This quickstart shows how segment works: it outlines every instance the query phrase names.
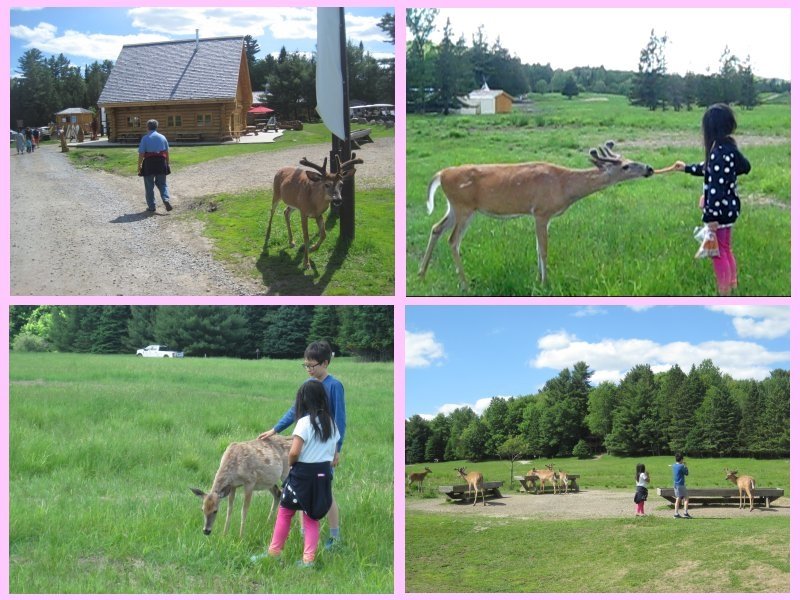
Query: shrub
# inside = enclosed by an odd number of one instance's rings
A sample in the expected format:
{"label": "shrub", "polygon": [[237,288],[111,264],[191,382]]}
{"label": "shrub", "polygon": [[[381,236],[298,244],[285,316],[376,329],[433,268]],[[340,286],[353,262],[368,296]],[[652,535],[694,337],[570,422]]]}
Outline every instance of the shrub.
{"label": "shrub", "polygon": [[20,352],[49,352],[51,348],[49,343],[43,338],[37,335],[30,333],[22,332],[13,340],[13,350]]}
{"label": "shrub", "polygon": [[573,449],[573,455],[579,459],[587,459],[592,457],[592,453],[590,448],[588,444],[585,440],[580,440]]}

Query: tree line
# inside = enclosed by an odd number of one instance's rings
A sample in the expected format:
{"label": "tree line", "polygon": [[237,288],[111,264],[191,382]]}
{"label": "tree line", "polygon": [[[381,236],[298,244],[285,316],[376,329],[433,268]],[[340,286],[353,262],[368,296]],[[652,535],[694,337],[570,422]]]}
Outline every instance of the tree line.
{"label": "tree line", "polygon": [[603,452],[624,456],[636,456],[670,454],[678,451],[697,457],[743,456],[758,457],[789,457],[790,378],[788,370],[776,369],[763,381],[734,379],[721,373],[711,360],[705,360],[685,373],[678,365],[656,375],[649,365],[636,365],[618,384],[604,382],[593,388],[589,382],[592,372],[586,363],[580,362],[549,380],[538,393],[508,399],[494,398],[480,417],[469,407],[459,408],[448,415],[438,414],[429,421],[416,414],[406,421],[405,440],[405,459],[407,464],[445,460],[479,460],[491,458],[552,457],[576,456],[584,459]]}
{"label": "tree line", "polygon": [[[81,107],[98,112],[97,102],[113,67],[113,61],[95,62],[82,68],[74,65],[62,54],[46,58],[40,50],[32,48],[19,58],[16,71],[19,77],[11,77],[10,106],[12,128],[20,120],[27,126],[40,126],[53,122],[55,113],[69,107]],[[254,37],[247,35],[245,39],[245,49],[253,90],[268,90],[267,103],[284,119],[317,120],[314,110],[316,104],[316,59],[297,52],[289,53],[283,46],[277,57],[268,55],[262,59],[255,59],[261,49]],[[365,50],[362,43],[347,42],[348,77],[351,97],[369,103],[394,103],[394,59],[377,59]],[[394,43],[394,15],[386,13],[378,26],[390,37],[387,41]]]}
{"label": "tree line", "polygon": [[205,356],[247,358],[291,358],[302,356],[307,344],[315,340],[327,339],[338,356],[355,356],[368,361],[393,361],[393,307],[388,306],[28,306],[10,306],[9,337],[12,349],[19,351],[50,351],[107,354],[132,354],[138,349],[154,343],[185,351],[186,356]]}
{"label": "tree line", "polygon": [[408,9],[406,23],[410,34],[406,49],[407,61],[407,112],[447,112],[459,106],[458,97],[463,96],[487,83],[490,88],[503,90],[515,97],[531,93],[561,93],[571,98],[583,92],[623,95],[628,97],[633,105],[645,106],[653,110],[657,108],[690,109],[694,106],[707,106],[716,102],[737,103],[749,108],[755,106],[760,92],[782,93],[790,91],[790,83],[782,80],[758,78],[753,74],[749,58],[740,59],[727,47],[720,58],[719,72],[711,74],[668,74],[666,50],[667,35],[658,36],[652,30],[649,40],[640,53],[638,71],[607,70],[602,66],[597,67],[583,66],[570,69],[553,69],[550,64],[526,64],[503,47],[499,38],[490,44],[480,26],[469,44],[462,36],[454,40],[449,18],[444,28],[442,41],[437,45],[431,41],[438,9]]}

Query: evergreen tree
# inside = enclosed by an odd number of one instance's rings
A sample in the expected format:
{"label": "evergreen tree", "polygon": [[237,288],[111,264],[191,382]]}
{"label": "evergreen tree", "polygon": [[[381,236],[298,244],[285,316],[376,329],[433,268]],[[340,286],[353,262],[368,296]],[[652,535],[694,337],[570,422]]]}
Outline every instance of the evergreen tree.
{"label": "evergreen tree", "polygon": [[367,361],[392,360],[393,356],[394,334],[393,306],[375,305],[377,306],[341,306],[340,321],[339,342],[343,350],[350,354],[354,354]]}
{"label": "evergreen tree", "polygon": [[426,444],[430,431],[428,424],[420,415],[415,415],[406,421],[405,432],[405,446],[406,450],[405,455],[405,460],[406,464],[412,464],[424,462],[425,458],[425,450]]}
{"label": "evergreen tree", "polygon": [[127,354],[131,350],[127,340],[128,322],[131,317],[131,311],[129,306],[119,305],[103,306],[93,337],[91,352],[99,354]]}
{"label": "evergreen tree", "polygon": [[243,353],[243,343],[247,336],[247,323],[236,307],[224,306],[164,306],[157,313],[154,328],[154,334],[160,344],[183,350],[189,356],[239,356]]}
{"label": "evergreen tree", "polygon": [[685,381],[674,398],[670,419],[669,436],[671,452],[685,452],[689,434],[695,424],[695,413],[705,397],[706,387],[697,368],[693,366]]}
{"label": "evergreen tree", "polygon": [[762,442],[762,456],[789,456],[790,443],[790,376],[788,371],[781,369],[776,369],[770,373],[769,377],[762,382],[759,387],[764,400],[764,411],[756,426],[759,431]]}
{"label": "evergreen tree", "polygon": [[665,101],[666,65],[665,49],[668,39],[666,35],[659,37],[655,35],[655,31],[651,30],[650,37],[646,46],[641,50],[637,75],[635,76],[631,95],[631,102],[635,105],[645,106],[653,111]]}
{"label": "evergreen tree", "polygon": [[731,454],[734,449],[740,422],[739,410],[731,398],[726,386],[714,386],[709,388],[702,403],[696,412],[695,424],[687,436],[686,449],[688,453],[703,456],[726,456]]}
{"label": "evergreen tree", "polygon": [[332,349],[336,354],[340,354],[340,346],[338,342],[340,325],[338,307],[329,305],[318,305],[313,308],[313,312],[308,335],[307,343],[319,340],[326,340],[330,344]]}
{"label": "evergreen tree", "polygon": [[275,358],[294,358],[303,356],[307,345],[313,307],[307,306],[280,306],[276,312],[268,315],[265,319],[265,331],[262,346],[263,355]]}
{"label": "evergreen tree", "polygon": [[579,89],[577,84],[573,76],[570,74],[567,78],[561,91],[562,95],[566,96],[570,100],[575,96],[579,95]]}
{"label": "evergreen tree", "polygon": [[439,11],[438,9],[410,8],[406,10],[406,25],[410,33],[410,39],[407,44],[406,57],[406,73],[407,101],[413,110],[424,112],[427,105],[428,89],[433,87],[433,64],[426,58],[430,48],[429,39],[435,28],[434,23]]}
{"label": "evergreen tree", "polygon": [[139,349],[155,343],[158,343],[155,338],[154,328],[156,316],[159,307],[143,305],[145,306],[130,306],[130,318],[127,324],[127,344],[128,348]]}

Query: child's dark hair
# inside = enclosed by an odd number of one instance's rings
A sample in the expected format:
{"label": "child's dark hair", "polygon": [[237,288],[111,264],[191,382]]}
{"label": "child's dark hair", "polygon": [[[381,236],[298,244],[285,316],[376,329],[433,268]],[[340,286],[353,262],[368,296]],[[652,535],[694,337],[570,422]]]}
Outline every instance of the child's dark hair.
{"label": "child's dark hair", "polygon": [[682,461],[684,457],[682,453],[681,452],[677,452],[675,455],[675,461],[679,463],[682,462]]}
{"label": "child's dark hair", "polygon": [[718,103],[710,106],[706,111],[702,119],[702,126],[705,152],[706,164],[709,164],[709,157],[714,143],[728,142],[736,145],[735,140],[731,136],[736,131],[737,125],[736,119],[732,109],[726,104]]}
{"label": "child's dark hair", "polygon": [[645,465],[640,463],[636,465],[636,473],[635,480],[638,484],[640,475],[646,471],[645,466]]}
{"label": "child's dark hair", "polygon": [[306,415],[310,416],[311,425],[317,436],[322,441],[326,441],[332,437],[334,427],[327,394],[322,383],[316,380],[312,379],[305,382],[298,390],[295,405],[295,415],[296,421]]}
{"label": "child's dark hair", "polygon": [[304,353],[304,358],[314,360],[319,363],[327,362],[330,363],[332,356],[332,351],[331,347],[327,341],[321,340],[323,341],[316,341],[309,344]]}

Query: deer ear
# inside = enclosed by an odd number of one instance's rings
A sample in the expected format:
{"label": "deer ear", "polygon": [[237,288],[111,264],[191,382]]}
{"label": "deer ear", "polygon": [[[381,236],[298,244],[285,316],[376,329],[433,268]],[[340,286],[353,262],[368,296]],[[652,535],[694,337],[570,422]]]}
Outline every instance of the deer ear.
{"label": "deer ear", "polygon": [[217,495],[220,499],[224,498],[228,496],[231,490],[231,486],[227,486],[221,490]]}
{"label": "deer ear", "polygon": [[314,182],[317,182],[322,180],[322,176],[318,173],[311,171],[305,171],[307,178]]}
{"label": "deer ear", "polygon": [[205,493],[202,491],[196,488],[190,488],[190,489],[194,494],[198,496],[203,497],[205,496]]}

